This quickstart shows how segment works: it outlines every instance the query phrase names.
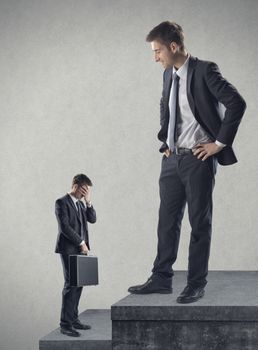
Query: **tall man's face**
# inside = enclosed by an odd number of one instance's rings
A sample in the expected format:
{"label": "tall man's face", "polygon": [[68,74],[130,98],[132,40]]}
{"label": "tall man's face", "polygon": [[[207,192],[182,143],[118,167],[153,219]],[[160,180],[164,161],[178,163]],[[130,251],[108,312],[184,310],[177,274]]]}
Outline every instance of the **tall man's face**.
{"label": "tall man's face", "polygon": [[156,62],[159,62],[163,65],[164,69],[171,67],[175,64],[177,57],[178,49],[179,49],[177,44],[173,42],[171,43],[169,47],[163,44],[158,41],[155,41],[151,42],[151,47],[154,53],[154,57]]}

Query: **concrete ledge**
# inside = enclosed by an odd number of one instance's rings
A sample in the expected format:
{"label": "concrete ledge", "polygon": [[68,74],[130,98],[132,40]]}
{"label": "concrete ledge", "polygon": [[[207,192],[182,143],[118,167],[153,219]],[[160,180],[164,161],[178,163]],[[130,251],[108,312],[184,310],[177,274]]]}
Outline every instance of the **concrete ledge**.
{"label": "concrete ledge", "polygon": [[111,318],[113,321],[117,320],[153,320],[190,321],[258,321],[258,272],[254,271],[210,271],[208,278],[209,282],[205,290],[206,293],[204,298],[195,303],[184,305],[176,303],[176,299],[185,286],[186,282],[186,272],[179,271],[175,273],[173,281],[173,294],[163,295],[159,294],[141,295],[130,295],[111,306]]}
{"label": "concrete ledge", "polygon": [[186,284],[186,272],[176,272],[173,282],[173,294],[130,295],[111,306],[112,330],[112,350],[119,350],[249,350],[258,350],[258,272],[228,271],[213,271],[209,274],[205,297],[197,302],[187,305],[177,304],[176,299]]}
{"label": "concrete ledge", "polygon": [[84,331],[80,331],[81,333],[81,337],[77,338],[68,337],[60,333],[60,328],[58,328],[39,340],[39,350],[101,350],[112,350],[111,331],[111,323],[110,310],[87,310],[81,313],[79,317],[82,322],[91,325],[92,329]]}
{"label": "concrete ledge", "polygon": [[130,321],[126,322],[120,321],[115,321],[113,328],[113,350],[258,350],[258,322],[184,322],[162,321]]}

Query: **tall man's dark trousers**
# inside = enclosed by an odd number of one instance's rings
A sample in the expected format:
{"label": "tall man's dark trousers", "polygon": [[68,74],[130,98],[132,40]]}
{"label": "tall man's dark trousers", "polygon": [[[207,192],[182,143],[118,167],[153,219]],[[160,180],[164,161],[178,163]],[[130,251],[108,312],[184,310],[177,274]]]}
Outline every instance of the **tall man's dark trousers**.
{"label": "tall man's dark trousers", "polygon": [[61,315],[60,326],[66,328],[72,327],[73,323],[78,320],[78,306],[83,287],[78,287],[70,286],[69,275],[69,255],[60,254],[61,259],[63,268],[64,278],[64,287],[62,293],[62,302]]}
{"label": "tall man's dark trousers", "polygon": [[191,235],[189,249],[188,272],[188,283],[194,287],[205,286],[207,282],[206,278],[208,273],[208,262],[210,250],[212,219],[212,194],[215,182],[215,176],[217,164],[217,160],[213,156],[204,161],[199,159],[191,153],[180,155],[173,154],[167,158],[163,155],[159,182],[160,190],[160,202],[158,232],[158,245],[157,254],[152,271],[154,276],[157,275],[168,280],[172,278],[173,274],[172,266],[176,260],[180,236],[181,224],[186,202],[188,206],[188,211],[191,228]]}

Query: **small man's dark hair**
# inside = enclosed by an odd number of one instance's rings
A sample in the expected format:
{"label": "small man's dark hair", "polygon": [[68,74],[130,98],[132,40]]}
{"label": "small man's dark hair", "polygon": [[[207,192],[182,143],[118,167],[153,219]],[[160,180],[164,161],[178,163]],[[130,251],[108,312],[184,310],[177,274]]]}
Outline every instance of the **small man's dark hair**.
{"label": "small man's dark hair", "polygon": [[175,42],[179,45],[181,50],[185,49],[184,48],[184,34],[181,26],[174,22],[166,21],[161,23],[152,29],[147,36],[146,39],[147,42],[158,41],[167,46],[168,47],[170,46],[171,42]]}
{"label": "small man's dark hair", "polygon": [[91,186],[93,185],[90,179],[84,174],[79,174],[75,175],[72,182],[72,186],[76,184],[79,186],[88,185],[86,186]]}

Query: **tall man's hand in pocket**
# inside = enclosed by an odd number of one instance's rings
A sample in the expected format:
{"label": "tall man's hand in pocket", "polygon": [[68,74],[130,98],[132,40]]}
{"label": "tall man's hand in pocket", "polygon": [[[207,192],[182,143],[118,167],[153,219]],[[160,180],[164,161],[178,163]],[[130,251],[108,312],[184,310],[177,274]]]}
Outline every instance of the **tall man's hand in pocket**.
{"label": "tall man's hand in pocket", "polygon": [[164,153],[167,158],[171,155],[171,151],[168,149],[167,148],[164,152]]}

